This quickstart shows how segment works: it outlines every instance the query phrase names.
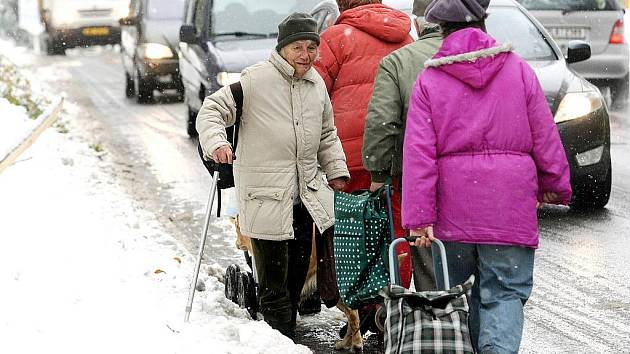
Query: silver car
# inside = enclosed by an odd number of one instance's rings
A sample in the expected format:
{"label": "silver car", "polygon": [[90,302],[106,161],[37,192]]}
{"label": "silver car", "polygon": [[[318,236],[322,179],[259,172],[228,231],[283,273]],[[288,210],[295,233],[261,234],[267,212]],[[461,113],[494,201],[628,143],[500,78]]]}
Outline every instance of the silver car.
{"label": "silver car", "polygon": [[574,70],[590,81],[600,87],[609,87],[613,105],[619,105],[627,102],[629,89],[629,49],[627,41],[624,37],[624,10],[620,5],[618,0],[518,0],[522,5],[530,11],[543,25],[559,45],[566,56],[568,41],[575,40],[583,40],[589,42],[593,54],[589,60],[571,65]]}

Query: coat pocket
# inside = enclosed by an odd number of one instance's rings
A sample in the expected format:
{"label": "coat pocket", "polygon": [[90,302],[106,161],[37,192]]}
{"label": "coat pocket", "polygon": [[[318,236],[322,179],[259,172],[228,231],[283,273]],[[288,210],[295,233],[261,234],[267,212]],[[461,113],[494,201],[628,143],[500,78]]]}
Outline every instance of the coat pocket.
{"label": "coat pocket", "polygon": [[291,233],[292,229],[290,221],[291,211],[292,206],[287,188],[273,187],[247,187],[245,195],[246,206],[245,210],[248,223],[248,229],[255,234],[276,235]]}
{"label": "coat pocket", "polygon": [[316,209],[319,211],[322,224],[327,220],[334,219],[334,192],[330,186],[326,182],[325,178],[321,173],[317,173],[316,177],[314,178],[306,184],[306,189],[309,195],[310,200],[314,200]]}

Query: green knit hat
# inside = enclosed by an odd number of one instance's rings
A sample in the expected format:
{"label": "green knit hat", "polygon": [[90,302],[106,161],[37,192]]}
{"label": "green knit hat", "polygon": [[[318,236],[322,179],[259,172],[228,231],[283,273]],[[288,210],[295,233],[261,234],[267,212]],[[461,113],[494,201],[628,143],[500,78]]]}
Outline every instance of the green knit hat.
{"label": "green knit hat", "polygon": [[302,40],[312,40],[319,45],[320,39],[317,29],[317,22],[311,15],[304,13],[297,12],[290,15],[281,22],[278,26],[279,31],[278,38],[278,43],[275,50],[280,51],[285,46],[295,41]]}

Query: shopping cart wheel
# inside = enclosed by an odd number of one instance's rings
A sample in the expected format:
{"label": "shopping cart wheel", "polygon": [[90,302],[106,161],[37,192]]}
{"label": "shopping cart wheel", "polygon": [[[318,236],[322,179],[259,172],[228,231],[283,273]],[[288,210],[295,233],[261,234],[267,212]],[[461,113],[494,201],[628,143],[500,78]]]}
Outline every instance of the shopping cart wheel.
{"label": "shopping cart wheel", "polygon": [[256,287],[254,281],[253,276],[251,272],[242,272],[238,274],[237,291],[237,299],[236,303],[242,308],[247,309],[253,319],[256,319],[257,308],[257,304]]}
{"label": "shopping cart wheel", "polygon": [[238,288],[237,290],[238,276],[240,273],[240,269],[238,265],[234,264],[228,266],[226,270],[225,281],[225,297],[233,302],[237,303],[237,296]]}

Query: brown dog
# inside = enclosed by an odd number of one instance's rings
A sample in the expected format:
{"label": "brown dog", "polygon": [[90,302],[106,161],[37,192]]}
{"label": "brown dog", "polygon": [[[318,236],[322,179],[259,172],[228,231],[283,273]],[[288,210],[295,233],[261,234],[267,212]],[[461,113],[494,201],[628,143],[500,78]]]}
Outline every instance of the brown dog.
{"label": "brown dog", "polygon": [[[335,305],[339,310],[343,312],[347,319],[348,325],[346,333],[343,339],[339,341],[335,344],[335,349],[340,350],[346,350],[352,353],[363,350],[363,338],[360,331],[360,321],[358,311],[351,309],[340,301]],[[306,280],[301,293],[301,301],[303,301],[312,295],[317,289],[317,258],[315,240],[315,226],[313,226],[313,232],[312,249],[308,271]],[[238,224],[238,219],[233,220],[237,233],[236,246],[239,250],[248,251],[250,255],[253,254],[251,242],[250,238],[241,234]]]}

